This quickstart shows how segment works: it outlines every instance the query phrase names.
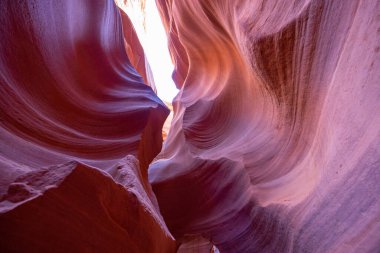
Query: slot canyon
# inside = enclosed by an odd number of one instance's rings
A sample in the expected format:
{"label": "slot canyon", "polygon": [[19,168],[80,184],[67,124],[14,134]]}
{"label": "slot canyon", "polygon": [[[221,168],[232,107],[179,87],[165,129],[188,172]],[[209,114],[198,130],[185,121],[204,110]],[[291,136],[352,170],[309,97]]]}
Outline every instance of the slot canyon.
{"label": "slot canyon", "polygon": [[[168,49],[174,66],[172,77],[179,92],[172,101],[163,101],[157,95],[157,81],[153,80],[149,62],[132,21],[125,10],[113,0],[0,0],[0,252],[66,252],[190,253],[380,253],[380,2],[376,0],[146,0],[139,0],[142,10],[146,2],[155,1],[167,38]],[[125,5],[134,0],[121,0]]]}

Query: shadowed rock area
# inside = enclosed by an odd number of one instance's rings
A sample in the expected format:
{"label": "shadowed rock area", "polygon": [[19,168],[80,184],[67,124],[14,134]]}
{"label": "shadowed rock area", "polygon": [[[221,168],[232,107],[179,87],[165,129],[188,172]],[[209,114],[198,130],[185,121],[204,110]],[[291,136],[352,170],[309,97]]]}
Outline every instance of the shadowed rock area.
{"label": "shadowed rock area", "polygon": [[34,1],[0,1],[0,8],[0,183],[0,252],[175,252],[176,245],[160,214],[155,196],[147,179],[147,167],[159,152],[162,144],[162,127],[169,112],[165,105],[154,93],[154,83],[145,84],[142,77],[146,78],[148,69],[142,68],[140,58],[144,55],[130,22],[112,1],[75,0],[61,1],[38,0]]}
{"label": "shadowed rock area", "polygon": [[168,37],[168,44],[175,67],[173,78],[180,91],[173,102],[173,116],[169,132],[165,124],[165,141],[162,145],[162,128],[170,111],[158,97],[144,53],[129,17],[110,0],[20,1],[5,0],[0,2],[0,252],[160,252],[285,253],[301,252],[320,253],[353,252],[374,253],[380,251],[380,40],[380,5],[379,1],[291,0],[156,0]]}
{"label": "shadowed rock area", "polygon": [[149,199],[140,183],[141,178],[131,172],[136,168],[130,167],[128,163],[118,168],[114,178],[117,183],[108,175],[98,170],[76,162],[72,162],[67,164],[34,171],[22,176],[9,186],[8,192],[1,201],[0,230],[2,235],[0,239],[0,248],[2,252],[107,252],[111,250],[115,252],[167,252],[174,249],[174,242],[170,243],[170,235],[156,209]]}

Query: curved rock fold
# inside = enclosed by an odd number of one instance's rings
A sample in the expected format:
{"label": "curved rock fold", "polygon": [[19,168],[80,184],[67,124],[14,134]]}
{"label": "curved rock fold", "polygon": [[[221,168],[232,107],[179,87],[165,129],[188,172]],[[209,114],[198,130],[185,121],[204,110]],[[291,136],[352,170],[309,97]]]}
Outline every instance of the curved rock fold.
{"label": "curved rock fold", "polygon": [[202,236],[216,245],[220,252],[376,252],[380,247],[380,240],[375,236],[380,230],[378,222],[380,203],[370,196],[378,195],[380,190],[377,186],[380,148],[379,57],[379,4],[372,1],[227,1],[193,1],[159,0],[158,5],[168,33],[169,45],[176,67],[173,76],[181,89],[174,101],[174,119],[159,159],[150,166],[149,177],[166,223],[178,241],[186,243],[188,237]]}
{"label": "curved rock fold", "polygon": [[174,252],[176,248],[175,242],[162,219],[155,196],[147,179],[147,167],[162,148],[162,126],[169,112],[165,105],[154,93],[154,84],[149,78],[149,66],[145,64],[143,51],[131,24],[111,0],[103,1],[81,0],[51,2],[43,0],[30,1],[0,1],[0,139],[0,227],[1,233],[0,252]]}

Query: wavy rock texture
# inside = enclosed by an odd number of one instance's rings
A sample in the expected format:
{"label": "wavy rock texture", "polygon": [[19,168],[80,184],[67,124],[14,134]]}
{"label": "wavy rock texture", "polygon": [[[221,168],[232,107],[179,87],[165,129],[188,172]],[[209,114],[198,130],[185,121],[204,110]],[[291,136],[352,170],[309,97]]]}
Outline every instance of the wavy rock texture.
{"label": "wavy rock texture", "polygon": [[169,37],[169,45],[175,66],[173,77],[181,90],[174,102],[174,117],[159,159],[150,164],[161,149],[162,129],[168,110],[155,94],[155,89],[144,54],[130,21],[110,0],[22,1],[0,0],[0,252],[174,252],[178,247],[178,252],[378,252],[380,248],[380,184],[380,59],[380,4],[376,1],[291,0],[287,1],[255,0],[157,0]]}
{"label": "wavy rock texture", "polygon": [[159,159],[150,166],[149,177],[167,225],[178,241],[188,245],[189,238],[200,236],[208,239],[222,252],[378,252],[380,248],[380,202],[378,198],[380,174],[380,43],[380,3],[371,0],[355,1],[306,0],[300,1],[251,1],[157,0],[169,37],[169,44],[175,67],[174,78],[181,91],[174,101],[174,116],[170,130]]}
{"label": "wavy rock texture", "polygon": [[169,111],[154,93],[153,89],[144,83],[141,74],[148,82],[149,70],[146,66],[142,49],[128,19],[119,10],[111,0],[103,1],[84,0],[52,1],[45,0],[17,1],[0,1],[0,190],[1,201],[0,220],[1,236],[0,251],[5,252],[175,252],[175,243],[159,213],[156,199],[147,180],[147,167],[162,147],[162,127]]}

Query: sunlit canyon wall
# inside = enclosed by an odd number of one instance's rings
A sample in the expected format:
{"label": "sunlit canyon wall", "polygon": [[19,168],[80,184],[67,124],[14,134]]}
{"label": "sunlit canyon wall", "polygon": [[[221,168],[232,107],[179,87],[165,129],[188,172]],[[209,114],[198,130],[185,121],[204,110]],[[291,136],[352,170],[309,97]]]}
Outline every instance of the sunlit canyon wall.
{"label": "sunlit canyon wall", "polygon": [[162,146],[162,127],[169,111],[157,96],[142,49],[129,19],[111,0],[19,1],[3,0],[0,4],[0,252],[204,252],[217,251],[230,253],[279,252],[380,252],[380,3],[370,0],[325,1],[321,0],[276,1],[272,0],[156,0],[168,34],[170,50],[175,67],[173,77],[180,92],[173,102],[174,116],[168,136]]}
{"label": "sunlit canyon wall", "polygon": [[193,0],[158,0],[158,4],[169,36],[169,45],[176,68],[173,77],[181,90],[174,102],[174,119],[159,160],[150,166],[149,177],[158,200],[161,212],[171,232],[177,240],[187,242],[196,236],[206,238],[222,252],[321,252],[380,252],[380,13],[380,2],[369,0],[358,1],[308,0],[295,1],[259,0],[221,0],[215,1]]}

